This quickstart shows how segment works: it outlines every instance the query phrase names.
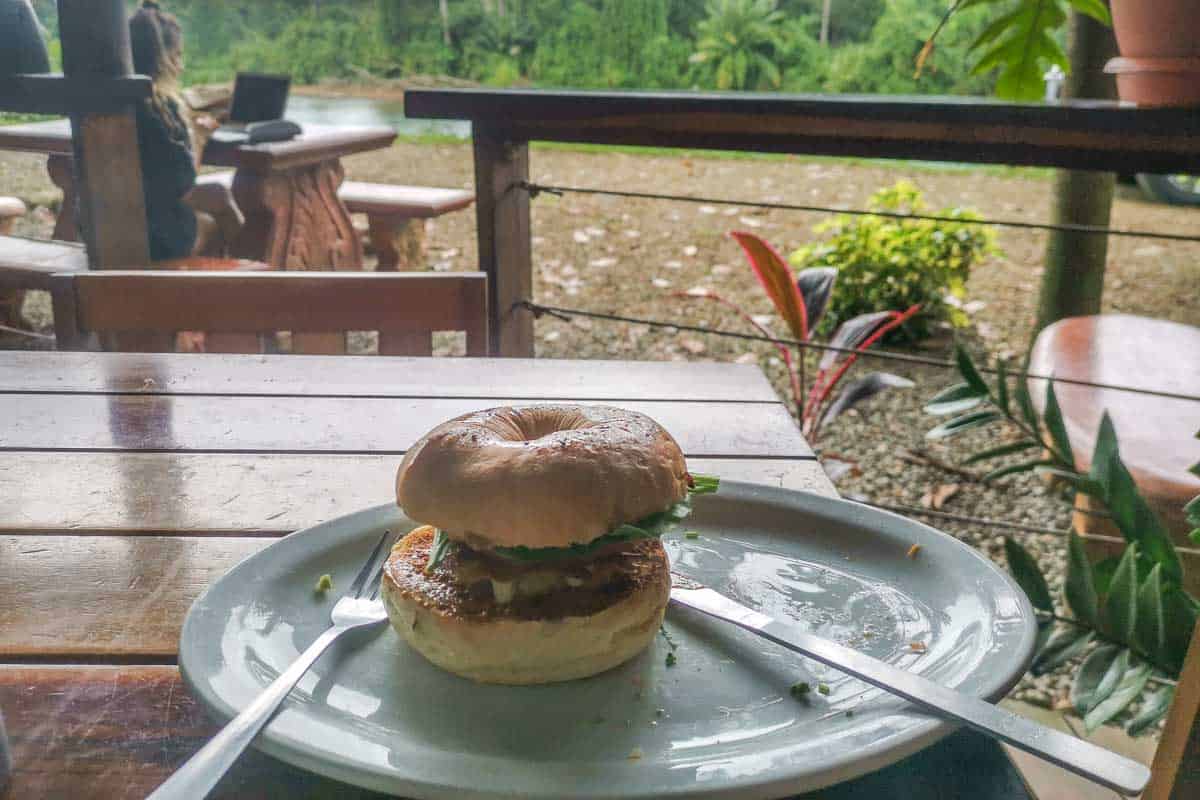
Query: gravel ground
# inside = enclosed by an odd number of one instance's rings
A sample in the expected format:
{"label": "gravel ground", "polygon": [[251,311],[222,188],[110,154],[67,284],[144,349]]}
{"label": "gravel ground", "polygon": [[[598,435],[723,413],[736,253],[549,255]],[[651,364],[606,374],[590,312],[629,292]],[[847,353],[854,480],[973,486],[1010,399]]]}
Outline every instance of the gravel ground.
{"label": "gravel ground", "polygon": [[[772,310],[727,232],[738,229],[759,233],[785,253],[809,239],[819,215],[731,206],[544,194],[534,201],[532,241],[537,302],[744,331],[744,323],[714,304],[673,296],[694,286],[713,289],[769,321]],[[595,152],[538,147],[532,155],[531,179],[540,183],[679,193],[695,196],[861,208],[873,191],[906,177],[922,188],[931,207],[967,205],[990,217],[1032,221],[1047,220],[1051,185],[1044,171],[957,169],[789,158],[746,158]],[[934,423],[920,408],[931,395],[956,379],[948,370],[895,364],[887,369],[915,380],[917,388],[888,393],[832,423],[818,444],[822,453],[852,460],[859,468],[837,481],[840,491],[883,503],[921,506],[923,496],[940,485],[958,484],[942,510],[1065,530],[1070,517],[1067,504],[1037,478],[1021,475],[990,486],[903,459],[904,451],[923,448],[947,462],[995,440],[996,432],[970,433],[951,449],[926,443],[922,435]],[[783,397],[786,393],[785,373],[772,347],[705,335],[579,319],[568,322],[545,316],[536,325],[538,357],[751,361],[761,364]],[[1103,310],[1140,314],[1200,325],[1200,245],[1114,236],[1111,242]],[[976,350],[1009,356],[1021,352],[1030,332],[1044,242],[1043,233],[998,228],[1001,254],[974,268],[966,300],[975,302],[969,339]],[[471,150],[463,144],[399,144],[387,151],[347,159],[349,178],[471,188]],[[1167,231],[1200,231],[1200,210],[1151,204],[1132,187],[1119,187],[1113,227]],[[473,214],[455,214],[429,224],[429,263],[433,270],[470,270],[476,259]],[[0,190],[44,207],[57,201],[39,158],[0,153]],[[1018,534],[1058,589],[1063,570],[1063,541],[1056,535]],[[1014,695],[1050,707],[1064,703],[1070,672],[1024,680]],[[1002,530],[938,520],[936,525],[1002,562]],[[41,206],[17,230],[30,235],[48,235],[53,213]],[[50,325],[45,299],[34,295],[26,304],[26,318],[38,328]],[[947,355],[948,335],[923,347],[930,355]],[[0,336],[0,347],[31,347],[30,340]]]}

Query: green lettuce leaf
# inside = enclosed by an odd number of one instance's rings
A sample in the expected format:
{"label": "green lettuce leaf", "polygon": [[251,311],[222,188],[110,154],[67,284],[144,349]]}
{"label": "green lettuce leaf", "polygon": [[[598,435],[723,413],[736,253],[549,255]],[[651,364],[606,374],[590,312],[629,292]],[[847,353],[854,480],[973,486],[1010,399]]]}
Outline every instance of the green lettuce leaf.
{"label": "green lettuce leaf", "polygon": [[615,543],[660,537],[689,515],[692,511],[691,496],[715,493],[719,486],[719,477],[692,474],[692,483],[685,498],[664,511],[655,513],[633,523],[624,524],[586,544],[576,544],[566,547],[530,548],[522,546],[514,547],[498,547],[493,550],[497,555],[516,561],[531,562],[541,562],[573,557],[583,557]]}

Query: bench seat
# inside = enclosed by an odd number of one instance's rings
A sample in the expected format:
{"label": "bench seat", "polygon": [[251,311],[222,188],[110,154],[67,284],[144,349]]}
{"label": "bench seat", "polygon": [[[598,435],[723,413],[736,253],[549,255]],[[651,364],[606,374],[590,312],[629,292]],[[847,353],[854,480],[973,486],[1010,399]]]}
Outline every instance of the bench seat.
{"label": "bench seat", "polygon": [[[474,194],[467,190],[350,181],[346,181],[339,187],[338,195],[350,213],[360,213],[368,216],[368,242],[378,257],[380,272],[419,268],[424,251],[424,227],[421,221],[466,208],[474,202]],[[198,183],[219,183],[232,188],[234,174],[231,170],[200,175]]]}

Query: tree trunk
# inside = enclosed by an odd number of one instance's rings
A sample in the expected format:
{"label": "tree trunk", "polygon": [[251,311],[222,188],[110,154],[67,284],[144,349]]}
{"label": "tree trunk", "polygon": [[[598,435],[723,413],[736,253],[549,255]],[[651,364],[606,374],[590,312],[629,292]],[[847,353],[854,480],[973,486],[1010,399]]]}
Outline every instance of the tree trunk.
{"label": "tree trunk", "polygon": [[819,44],[828,46],[829,41],[829,33],[831,18],[831,4],[832,0],[824,0],[822,8],[821,27],[820,25]]}
{"label": "tree trunk", "polygon": [[[1108,245],[1107,235],[1052,231],[1048,236],[1034,335],[1050,323],[1066,317],[1099,313]],[[1111,29],[1078,12],[1072,10],[1069,25],[1069,53],[1071,71],[1064,86],[1064,96],[1068,98],[1114,99],[1117,95],[1113,78],[1103,72],[1104,63],[1117,52]],[[1113,173],[1061,170],[1056,173],[1053,192],[1052,221],[1056,224],[1066,223],[1108,227],[1115,180]]]}
{"label": "tree trunk", "polygon": [[451,38],[448,0],[439,0],[438,2],[442,28],[443,43],[449,48],[452,43]]}

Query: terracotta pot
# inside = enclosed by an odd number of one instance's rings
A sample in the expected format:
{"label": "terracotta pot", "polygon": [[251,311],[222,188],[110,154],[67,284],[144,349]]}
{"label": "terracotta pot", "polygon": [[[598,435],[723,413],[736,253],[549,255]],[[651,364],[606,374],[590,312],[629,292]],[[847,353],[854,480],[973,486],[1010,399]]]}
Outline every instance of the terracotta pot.
{"label": "terracotta pot", "polygon": [[1182,58],[1134,58],[1119,57],[1110,60],[1105,67],[1105,72],[1115,75],[1119,94],[1122,100],[1130,101],[1143,106],[1200,107],[1200,57]]}
{"label": "terracotta pot", "polygon": [[1200,0],[1110,0],[1114,31],[1121,57],[1112,59],[1106,66],[1105,71],[1116,76],[1120,98],[1144,106],[1200,107]]}
{"label": "terracotta pot", "polygon": [[1200,57],[1200,0],[1110,0],[1114,31],[1121,56],[1127,58],[1175,58]]}

